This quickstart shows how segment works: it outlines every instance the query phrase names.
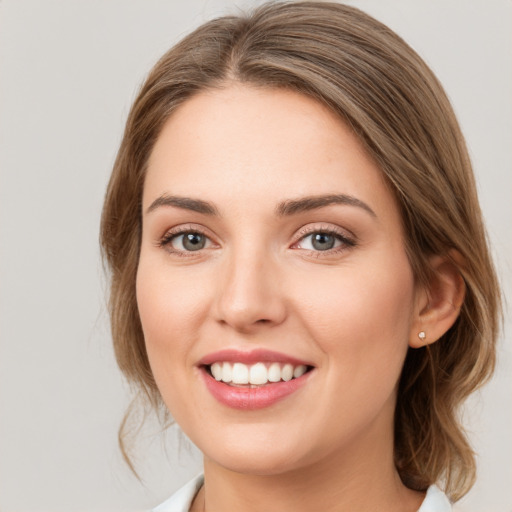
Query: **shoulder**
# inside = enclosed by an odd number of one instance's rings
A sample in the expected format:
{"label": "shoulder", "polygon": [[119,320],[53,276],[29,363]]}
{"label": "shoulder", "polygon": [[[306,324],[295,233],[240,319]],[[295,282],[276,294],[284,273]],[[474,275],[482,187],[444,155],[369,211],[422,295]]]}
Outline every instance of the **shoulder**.
{"label": "shoulder", "polygon": [[418,512],[455,512],[450,502],[444,492],[435,485],[431,485],[428,489],[424,500]]}
{"label": "shoulder", "polygon": [[194,498],[203,484],[204,478],[202,474],[196,477],[181,488],[167,500],[149,512],[188,512]]}

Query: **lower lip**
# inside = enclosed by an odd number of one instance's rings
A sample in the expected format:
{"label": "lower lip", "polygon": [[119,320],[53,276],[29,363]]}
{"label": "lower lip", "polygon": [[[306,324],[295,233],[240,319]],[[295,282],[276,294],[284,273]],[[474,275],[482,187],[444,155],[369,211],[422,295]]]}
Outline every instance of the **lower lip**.
{"label": "lower lip", "polygon": [[243,410],[253,410],[267,408],[291,395],[305,384],[310,375],[311,371],[306,373],[300,377],[286,382],[271,383],[261,386],[252,388],[248,387],[235,387],[214,379],[205,368],[201,368],[201,373],[208,389],[213,396],[221,403],[231,408]]}

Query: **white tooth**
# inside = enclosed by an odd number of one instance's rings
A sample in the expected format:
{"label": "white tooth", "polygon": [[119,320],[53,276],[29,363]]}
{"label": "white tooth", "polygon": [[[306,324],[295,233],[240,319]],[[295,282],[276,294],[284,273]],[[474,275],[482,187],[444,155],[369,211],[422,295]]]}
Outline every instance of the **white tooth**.
{"label": "white tooth", "polygon": [[293,366],[290,364],[285,364],[281,372],[281,377],[283,381],[288,381],[292,379],[293,377]]}
{"label": "white tooth", "polygon": [[296,378],[297,378],[303,375],[306,371],[307,367],[304,365],[300,365],[296,367],[293,372],[293,377]]}
{"label": "white tooth", "polygon": [[272,363],[269,368],[268,371],[268,380],[271,382],[279,382],[281,379],[281,368],[279,364],[280,363]]}
{"label": "white tooth", "polygon": [[218,381],[222,380],[223,372],[221,364],[216,362],[211,365],[210,369],[212,374],[214,378]]}
{"label": "white tooth", "polygon": [[249,374],[249,383],[255,385],[267,384],[268,379],[268,373],[266,367],[263,363],[256,363],[250,367]]}
{"label": "white tooth", "polygon": [[222,365],[222,378],[221,380],[226,383],[228,383],[232,381],[232,368],[230,363],[226,362],[225,361]]}
{"label": "white tooth", "polygon": [[232,382],[235,384],[249,384],[249,370],[247,365],[240,363],[234,363],[232,373]]}

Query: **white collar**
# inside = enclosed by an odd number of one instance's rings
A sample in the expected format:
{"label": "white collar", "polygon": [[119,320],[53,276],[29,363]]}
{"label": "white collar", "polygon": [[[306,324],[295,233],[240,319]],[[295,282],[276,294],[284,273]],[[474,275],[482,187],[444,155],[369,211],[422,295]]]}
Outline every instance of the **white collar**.
{"label": "white collar", "polygon": [[[189,512],[190,507],[194,498],[204,482],[204,476],[200,474],[181,488],[167,500],[157,507],[150,512]],[[436,485],[432,485],[428,489],[424,500],[420,508],[417,512],[452,512],[452,507],[447,497]]]}

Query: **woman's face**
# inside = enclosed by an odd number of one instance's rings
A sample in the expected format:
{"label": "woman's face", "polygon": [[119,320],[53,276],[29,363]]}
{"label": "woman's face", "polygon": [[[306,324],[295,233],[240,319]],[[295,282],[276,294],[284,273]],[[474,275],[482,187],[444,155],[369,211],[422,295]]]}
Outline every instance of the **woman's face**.
{"label": "woman's face", "polygon": [[211,462],[236,471],[277,474],[343,457],[350,461],[351,454],[376,453],[376,446],[392,450],[393,415],[397,383],[412,333],[417,306],[415,283],[405,250],[398,207],[379,170],[347,126],[316,101],[293,92],[232,85],[224,89],[204,92],[187,101],[169,118],[151,154],[143,195],[143,233],[137,281],[137,298],[150,364],[161,395],[176,421]]}

